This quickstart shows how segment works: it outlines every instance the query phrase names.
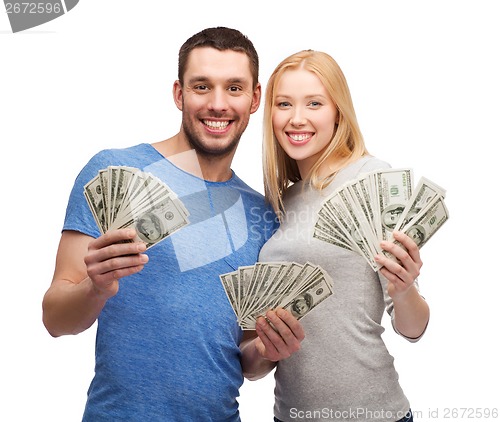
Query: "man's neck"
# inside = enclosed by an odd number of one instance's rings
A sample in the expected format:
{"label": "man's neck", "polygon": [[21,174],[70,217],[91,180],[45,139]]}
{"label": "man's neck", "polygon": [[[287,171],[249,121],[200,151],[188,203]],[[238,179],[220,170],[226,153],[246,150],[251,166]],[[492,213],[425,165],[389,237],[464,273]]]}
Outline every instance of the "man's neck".
{"label": "man's neck", "polygon": [[232,172],[230,166],[235,152],[222,157],[212,156],[205,156],[196,152],[188,143],[182,141],[180,133],[170,138],[163,141],[152,144],[155,149],[175,165],[185,171],[195,176],[208,181],[217,182],[221,182],[229,180],[232,176]]}

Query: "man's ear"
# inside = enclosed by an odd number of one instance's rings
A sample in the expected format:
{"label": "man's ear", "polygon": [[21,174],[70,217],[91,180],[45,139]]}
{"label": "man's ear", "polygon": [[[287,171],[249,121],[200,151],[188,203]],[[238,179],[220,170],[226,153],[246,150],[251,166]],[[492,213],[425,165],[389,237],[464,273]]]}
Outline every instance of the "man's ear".
{"label": "man's ear", "polygon": [[260,104],[262,88],[260,83],[259,82],[254,90],[252,98],[251,111],[250,109],[251,114],[255,113],[258,109]]}
{"label": "man's ear", "polygon": [[181,112],[183,108],[183,92],[181,84],[179,80],[176,80],[173,85],[173,87],[172,92],[174,101],[177,107]]}

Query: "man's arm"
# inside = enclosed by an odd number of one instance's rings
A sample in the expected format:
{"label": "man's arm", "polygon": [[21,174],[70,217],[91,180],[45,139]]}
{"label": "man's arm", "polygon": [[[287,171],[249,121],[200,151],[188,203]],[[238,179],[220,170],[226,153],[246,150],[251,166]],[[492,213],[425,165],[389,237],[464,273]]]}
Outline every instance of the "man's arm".
{"label": "man's arm", "polygon": [[89,328],[96,320],[108,299],[118,292],[119,278],[141,271],[148,258],[143,253],[146,248],[144,243],[123,243],[123,241],[135,238],[135,231],[130,229],[124,229],[109,232],[96,239],[75,231],[64,231],[61,237],[56,259],[56,266],[52,282],[43,299],[43,323],[50,334],[55,337],[68,334],[77,334]]}
{"label": "man's arm", "polygon": [[266,318],[260,317],[257,319],[255,331],[246,331],[240,346],[241,354],[242,352],[241,362],[243,374],[248,380],[256,380],[262,378],[274,369],[278,361],[287,358],[300,349],[300,344],[304,338],[304,332],[301,323],[287,311],[282,309],[266,312]]}

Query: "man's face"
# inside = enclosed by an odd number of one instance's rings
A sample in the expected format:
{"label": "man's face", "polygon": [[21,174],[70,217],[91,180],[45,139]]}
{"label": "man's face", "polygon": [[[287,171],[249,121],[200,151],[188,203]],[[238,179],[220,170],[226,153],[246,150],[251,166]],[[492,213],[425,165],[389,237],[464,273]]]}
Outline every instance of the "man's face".
{"label": "man's face", "polygon": [[223,156],[233,151],[237,146],[241,136],[248,124],[250,115],[258,109],[260,102],[261,88],[259,84],[254,90],[249,60],[245,53],[230,51],[219,51],[215,49],[203,47],[194,49],[190,54],[186,68],[183,88],[178,81],[174,85],[174,99],[178,108],[182,111],[182,130],[190,144],[198,153],[207,156]]}

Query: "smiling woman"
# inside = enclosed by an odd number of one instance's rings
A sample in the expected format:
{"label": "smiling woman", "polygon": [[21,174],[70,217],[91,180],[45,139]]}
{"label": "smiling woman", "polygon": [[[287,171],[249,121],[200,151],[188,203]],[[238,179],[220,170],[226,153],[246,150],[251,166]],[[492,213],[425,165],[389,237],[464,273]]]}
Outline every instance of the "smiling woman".
{"label": "smiling woman", "polygon": [[[401,243],[397,246],[379,239],[379,253],[373,258],[380,266],[373,272],[369,263],[352,249],[333,242],[327,244],[313,235],[318,224],[318,215],[323,203],[335,190],[364,173],[389,168],[388,163],[369,155],[360,132],[348,86],[342,71],[334,59],[324,52],[304,50],[285,58],[272,73],[266,91],[263,155],[266,196],[280,216],[280,227],[260,251],[259,262],[308,262],[323,267],[333,281],[334,295],[297,323],[302,327],[306,339],[289,358],[278,361],[275,366],[275,403],[274,410],[276,421],[307,420],[312,416],[303,409],[322,409],[327,404],[348,415],[355,408],[366,409],[368,413],[356,416],[359,421],[374,422],[378,420],[376,412],[384,408],[386,421],[412,421],[410,404],[399,383],[399,378],[390,355],[381,336],[384,330],[381,323],[384,310],[391,318],[395,331],[410,342],[418,341],[425,332],[429,318],[429,307],[419,292],[416,280],[422,264],[418,247],[406,234],[393,232],[394,238]],[[274,313],[270,311],[256,321],[255,349],[270,348],[277,334],[267,321]],[[308,304],[304,297],[292,314],[297,317]],[[261,366],[261,372],[251,373],[252,377],[263,376],[273,368]],[[335,220],[339,216],[332,211],[324,219]],[[397,259],[393,261],[381,252],[391,252]],[[287,344],[293,342],[293,337],[284,339]],[[305,215],[299,223],[295,215]],[[295,410],[300,409],[300,415],[293,416]]]}
{"label": "smiling woman", "polygon": [[319,78],[313,73],[302,68],[288,70],[283,73],[276,87],[272,116],[272,122],[276,138],[286,154],[297,162],[300,173],[305,175],[309,174],[314,164],[327,148],[333,136],[338,120],[338,115],[336,107]]}

